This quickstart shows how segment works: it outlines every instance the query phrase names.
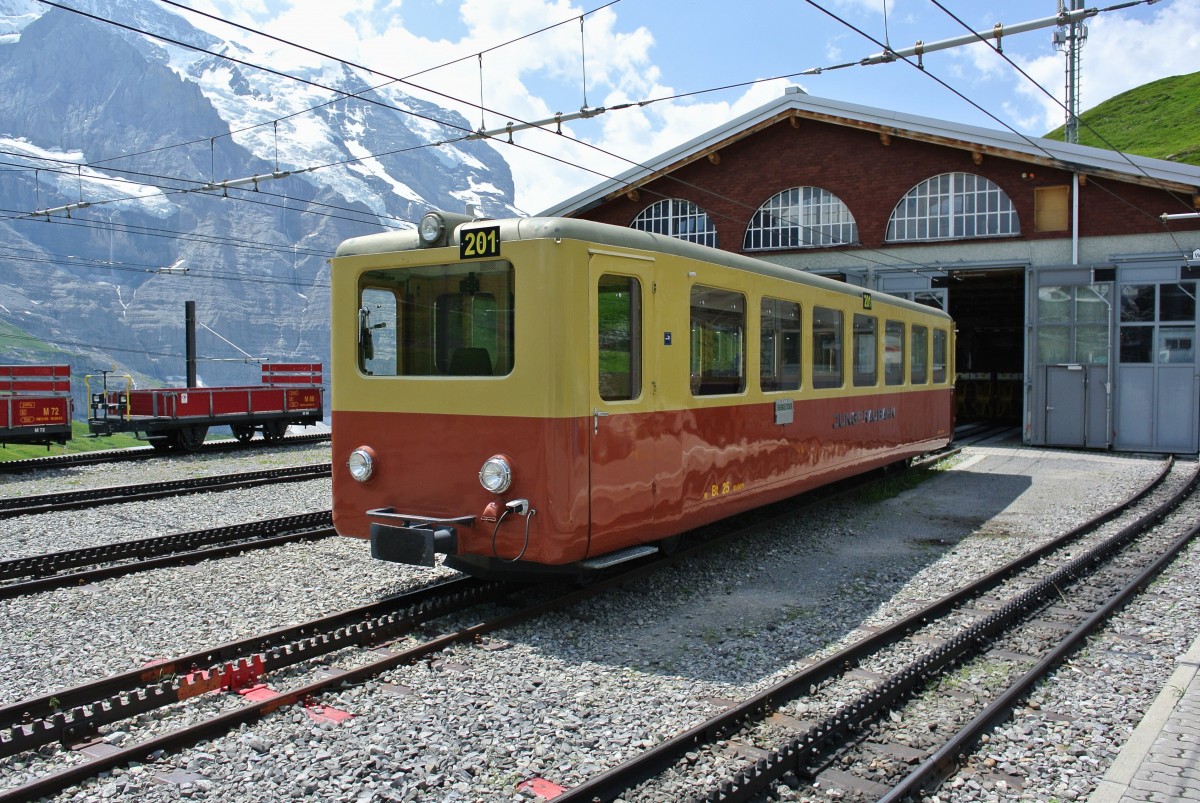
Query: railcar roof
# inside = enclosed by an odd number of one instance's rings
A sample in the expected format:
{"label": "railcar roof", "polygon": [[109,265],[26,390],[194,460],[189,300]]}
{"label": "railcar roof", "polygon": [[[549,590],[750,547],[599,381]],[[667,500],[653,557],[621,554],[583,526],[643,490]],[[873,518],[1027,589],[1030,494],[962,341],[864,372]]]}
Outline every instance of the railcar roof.
{"label": "railcar roof", "polygon": [[[800,270],[663,235],[615,225],[573,218],[547,217],[531,217],[494,220],[479,220],[461,225],[454,229],[449,245],[458,247],[460,229],[484,225],[500,227],[501,243],[519,240],[564,239],[673,255],[800,283],[834,292],[858,296],[864,289],[837,280]],[[335,257],[343,257],[419,250],[421,246],[415,230],[395,230],[346,240],[338,247]],[[873,297],[915,311],[950,318],[944,311],[898,298],[879,291],[871,290]]]}

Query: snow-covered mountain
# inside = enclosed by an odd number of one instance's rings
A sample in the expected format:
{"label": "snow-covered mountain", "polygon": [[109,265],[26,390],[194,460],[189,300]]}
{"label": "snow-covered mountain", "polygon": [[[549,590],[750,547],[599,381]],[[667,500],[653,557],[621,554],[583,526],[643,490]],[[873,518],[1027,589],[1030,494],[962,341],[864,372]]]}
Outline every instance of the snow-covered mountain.
{"label": "snow-covered mountain", "polygon": [[[30,0],[0,0],[0,362],[68,362],[76,375],[116,366],[151,382],[182,374],[184,300],[197,300],[200,357],[220,359],[250,355],[276,360],[318,360],[328,365],[328,258],[342,238],[411,224],[432,207],[462,212],[468,203],[490,218],[514,215],[512,174],[500,154],[483,142],[461,139],[471,128],[463,116],[406,94],[393,85],[371,89],[379,80],[317,57],[288,77],[254,68],[266,59],[216,38],[151,0],[72,0],[73,13]],[[207,384],[257,382],[256,370],[238,363],[206,362],[199,369]],[[279,172],[290,175],[226,190],[203,190],[204,185]],[[62,347],[67,355],[46,354],[41,340]]]}

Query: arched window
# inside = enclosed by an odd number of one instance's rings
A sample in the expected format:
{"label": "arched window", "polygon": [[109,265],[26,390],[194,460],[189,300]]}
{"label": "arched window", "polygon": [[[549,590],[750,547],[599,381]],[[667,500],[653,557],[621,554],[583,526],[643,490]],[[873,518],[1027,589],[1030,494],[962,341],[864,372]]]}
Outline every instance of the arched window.
{"label": "arched window", "polygon": [[820,187],[804,186],[785,190],[772,197],[755,212],[746,231],[743,250],[787,248],[822,247],[855,243],[858,237],[856,223],[848,208],[838,197]]}
{"label": "arched window", "polygon": [[895,207],[888,224],[886,241],[891,242],[1009,236],[1021,233],[1018,218],[1010,198],[993,182],[979,175],[958,172],[938,175],[912,188]]}
{"label": "arched window", "polygon": [[637,215],[630,226],[636,229],[666,235],[712,247],[717,247],[717,232],[705,211],[689,201],[681,199],[666,199],[652,204]]}

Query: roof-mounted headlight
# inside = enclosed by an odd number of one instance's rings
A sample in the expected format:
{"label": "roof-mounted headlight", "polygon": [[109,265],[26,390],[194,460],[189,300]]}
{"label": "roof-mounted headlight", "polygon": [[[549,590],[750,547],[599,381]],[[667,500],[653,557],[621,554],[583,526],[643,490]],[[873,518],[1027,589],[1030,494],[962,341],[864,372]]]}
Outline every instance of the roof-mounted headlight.
{"label": "roof-mounted headlight", "polygon": [[458,226],[475,220],[474,216],[438,211],[432,211],[425,214],[420,220],[417,227],[419,240],[422,247],[439,247],[449,245],[453,238],[453,233]]}
{"label": "roof-mounted headlight", "polygon": [[364,446],[356,449],[351,453],[347,461],[347,467],[352,477],[360,483],[365,483],[372,476],[374,469],[374,452],[368,447]]}
{"label": "roof-mounted headlight", "polygon": [[432,247],[438,244],[444,237],[446,230],[446,222],[439,212],[431,212],[424,215],[420,220],[418,227],[418,233],[422,244],[426,247]]}
{"label": "roof-mounted headlight", "polygon": [[511,487],[513,476],[512,466],[508,458],[504,455],[496,455],[486,460],[479,472],[479,479],[484,489],[494,494],[501,494]]}

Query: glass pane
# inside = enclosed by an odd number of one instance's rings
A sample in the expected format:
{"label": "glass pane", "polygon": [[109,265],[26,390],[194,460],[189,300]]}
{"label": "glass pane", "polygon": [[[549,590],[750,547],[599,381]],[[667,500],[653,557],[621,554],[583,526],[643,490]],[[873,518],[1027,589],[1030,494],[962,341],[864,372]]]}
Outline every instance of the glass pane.
{"label": "glass pane", "polygon": [[1102,325],[1088,324],[1077,326],[1075,332],[1075,361],[1084,364],[1107,364],[1109,360],[1109,340],[1107,324]]}
{"label": "glass pane", "polygon": [[1080,323],[1097,323],[1108,322],[1109,316],[1111,285],[1092,285],[1076,287],[1076,321]]}
{"label": "glass pane", "polygon": [[1160,364],[1189,364],[1194,362],[1194,344],[1195,326],[1163,326],[1159,330],[1157,357]]}
{"label": "glass pane", "polygon": [[915,384],[924,384],[928,382],[928,327],[913,325],[912,330],[912,341],[910,375],[910,383]]}
{"label": "glass pane", "polygon": [[398,298],[392,290],[367,287],[362,290],[359,310],[358,357],[359,370],[368,375],[394,376],[397,372],[397,342]]}
{"label": "glass pane", "polygon": [[[380,346],[393,337],[396,344],[388,365],[365,363],[375,375],[420,376],[501,376],[511,373],[514,356],[514,282],[512,265],[504,260],[491,261],[375,270],[363,274],[363,306],[369,314],[360,324],[360,344],[365,341],[361,327],[367,325],[376,361],[384,359],[389,350]],[[393,313],[383,311],[390,303]]]}
{"label": "glass pane", "polygon": [[691,385],[694,396],[741,393],[745,388],[745,297],[739,293],[697,285],[691,291]]}
{"label": "glass pane", "polygon": [[641,284],[635,277],[604,275],[599,278],[597,290],[598,365],[598,388],[600,397],[605,400],[630,400],[640,396],[641,366],[641,313],[640,304]]}
{"label": "glass pane", "polygon": [[1155,320],[1155,298],[1154,285],[1123,285],[1121,289],[1121,304],[1120,321],[1125,322],[1150,322]]}
{"label": "glass pane", "polygon": [[1159,321],[1194,321],[1196,308],[1195,299],[1195,282],[1186,282],[1178,284],[1165,284],[1160,286],[1160,298]]}
{"label": "glass pane", "polygon": [[1052,286],[1038,288],[1038,322],[1043,323],[1065,323],[1070,321],[1071,303],[1071,288],[1062,286]]}
{"label": "glass pane", "polygon": [[842,337],[843,313],[839,311],[815,306],[813,310],[813,350],[812,355],[813,365],[812,378],[813,386],[817,388],[841,387],[842,383]]}
{"label": "glass pane", "polygon": [[1121,326],[1120,331],[1120,363],[1151,363],[1153,327],[1147,326]]}
{"label": "glass pane", "polygon": [[933,339],[932,366],[934,383],[946,383],[948,360],[948,338],[946,330],[936,330],[932,331]]}
{"label": "glass pane", "polygon": [[1038,359],[1040,363],[1054,364],[1067,363],[1071,361],[1070,348],[1070,328],[1065,326],[1040,326],[1038,332]]}
{"label": "glass pane", "polygon": [[435,306],[436,336],[435,364],[442,373],[458,376],[492,376],[497,343],[497,333],[495,325],[496,301],[492,294],[475,291],[449,293],[438,296]]}
{"label": "glass pane", "polygon": [[858,386],[871,386],[876,384],[877,366],[877,318],[856,313],[853,317],[853,385]]}
{"label": "glass pane", "polygon": [[904,383],[904,357],[905,335],[903,322],[887,320],[885,325],[884,365],[885,369],[885,384],[890,385],[898,385]]}
{"label": "glass pane", "polygon": [[797,390],[800,386],[800,304],[764,297],[761,308],[760,359],[760,386],[763,391]]}

